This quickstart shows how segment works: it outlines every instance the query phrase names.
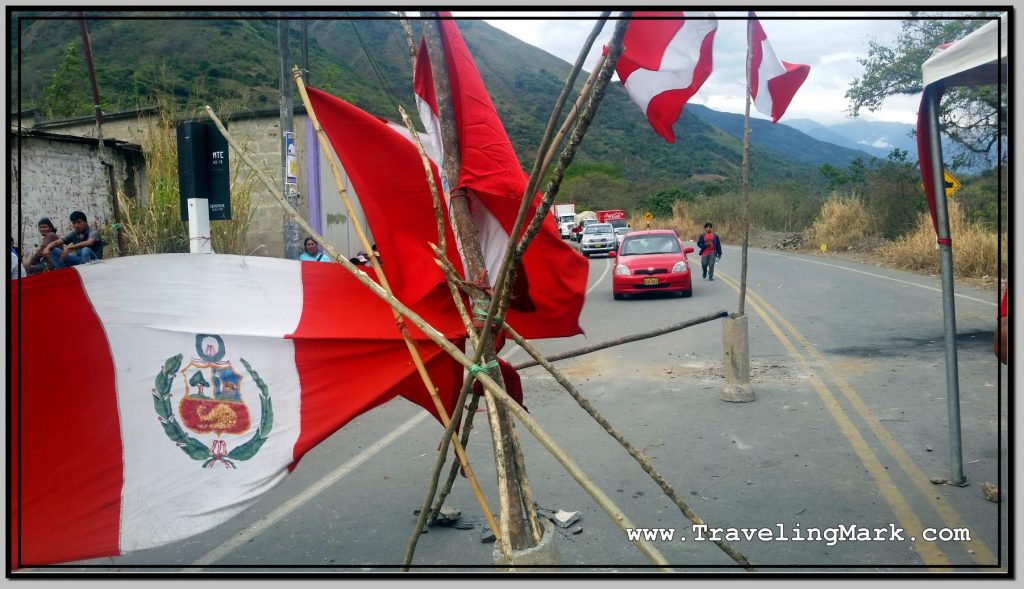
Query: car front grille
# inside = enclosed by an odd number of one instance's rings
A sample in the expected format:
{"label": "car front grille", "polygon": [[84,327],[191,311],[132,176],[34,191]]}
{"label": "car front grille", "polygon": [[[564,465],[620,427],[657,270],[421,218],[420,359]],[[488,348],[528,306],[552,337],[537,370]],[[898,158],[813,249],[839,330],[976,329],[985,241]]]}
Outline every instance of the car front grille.
{"label": "car front grille", "polygon": [[643,275],[666,274],[669,272],[668,269],[662,268],[658,268],[654,269],[639,269],[632,272],[637,275]]}

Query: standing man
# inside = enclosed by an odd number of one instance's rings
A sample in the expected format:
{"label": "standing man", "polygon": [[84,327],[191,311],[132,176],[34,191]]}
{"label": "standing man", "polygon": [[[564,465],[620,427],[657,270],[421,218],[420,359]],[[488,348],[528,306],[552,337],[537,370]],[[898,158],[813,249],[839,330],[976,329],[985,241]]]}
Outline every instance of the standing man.
{"label": "standing man", "polygon": [[99,231],[89,227],[85,214],[80,211],[73,211],[69,217],[74,230],[65,236],[50,243],[44,250],[44,254],[49,256],[55,268],[63,268],[102,259],[103,251],[103,243]]}
{"label": "standing man", "polygon": [[712,223],[708,222],[704,226],[704,233],[697,239],[697,247],[700,251],[702,271],[703,278],[713,281],[714,268],[716,259],[720,260],[722,255],[722,250],[719,238],[713,231],[713,227]]}

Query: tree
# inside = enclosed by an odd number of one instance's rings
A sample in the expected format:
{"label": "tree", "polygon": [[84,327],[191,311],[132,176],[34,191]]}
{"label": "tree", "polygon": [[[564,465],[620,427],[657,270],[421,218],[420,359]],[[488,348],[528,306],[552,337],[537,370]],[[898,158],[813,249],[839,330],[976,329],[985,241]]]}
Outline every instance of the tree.
{"label": "tree", "polygon": [[[869,42],[868,57],[857,60],[866,68],[863,77],[854,79],[845,95],[850,102],[847,112],[852,117],[858,116],[863,108],[873,112],[879,109],[887,97],[900,94],[912,95],[921,93],[923,89],[921,66],[937,46],[962,38],[988,22],[999,13],[987,12],[968,13],[966,18],[941,18],[944,14],[911,12],[911,18],[903,21],[900,35],[890,47],[874,41]],[[989,160],[993,147],[1000,137],[1006,138],[1008,117],[1007,90],[988,85],[950,88],[946,93],[941,104],[939,122],[942,132],[965,150],[963,163]],[[997,128],[997,110],[1002,116]]]}
{"label": "tree", "polygon": [[43,89],[43,109],[48,118],[65,117],[89,113],[92,106],[92,102],[88,88],[88,75],[83,62],[78,54],[79,50],[75,42],[70,42],[64,47],[63,57],[58,67],[49,78],[49,82]]}

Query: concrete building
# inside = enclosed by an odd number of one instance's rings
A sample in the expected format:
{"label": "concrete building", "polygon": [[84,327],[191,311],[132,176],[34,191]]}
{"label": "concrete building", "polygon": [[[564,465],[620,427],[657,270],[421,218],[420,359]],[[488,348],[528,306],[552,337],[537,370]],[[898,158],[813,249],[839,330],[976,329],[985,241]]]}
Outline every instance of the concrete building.
{"label": "concrete building", "polygon": [[[15,139],[11,152],[12,192],[9,198],[11,235],[17,240],[19,225],[22,232],[22,251],[30,251],[39,240],[35,228],[39,217],[50,216],[61,233],[71,227],[67,218],[72,210],[83,210],[92,223],[101,226],[113,217],[109,185],[105,169],[99,162],[95,120],[92,116],[43,122],[29,112],[12,116],[11,136]],[[299,213],[343,254],[353,256],[362,248],[342,203],[329,165],[321,160],[319,166],[311,165],[309,154],[319,150],[305,111],[300,105],[294,112],[295,145],[298,161]],[[147,194],[144,156],[152,133],[159,129],[157,108],[105,115],[102,131],[105,145],[114,160],[115,184],[128,196],[146,202]],[[244,145],[248,155],[276,186],[281,186],[283,174],[279,110],[272,110],[218,114],[227,125],[232,137]],[[245,254],[274,257],[284,257],[283,209],[261,183],[257,183],[252,196],[255,210],[248,227]],[[369,233],[354,191],[342,170],[346,189],[355,202],[357,222]],[[252,173],[239,158],[229,153],[230,166],[240,165],[237,182],[243,182]],[[300,229],[300,242],[305,235]]]}

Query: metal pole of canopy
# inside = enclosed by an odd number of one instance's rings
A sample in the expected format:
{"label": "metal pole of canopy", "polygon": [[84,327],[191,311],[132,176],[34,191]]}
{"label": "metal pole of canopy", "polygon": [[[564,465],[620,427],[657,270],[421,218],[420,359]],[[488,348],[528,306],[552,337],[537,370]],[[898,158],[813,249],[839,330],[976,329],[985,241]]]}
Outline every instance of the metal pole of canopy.
{"label": "metal pole of canopy", "polygon": [[948,418],[951,461],[951,483],[959,485],[966,484],[962,461],[958,368],[952,252],[950,228],[944,184],[943,164],[938,117],[941,94],[935,85],[925,88],[926,121],[929,128],[929,156],[933,163],[932,175],[941,272],[947,392]]}

